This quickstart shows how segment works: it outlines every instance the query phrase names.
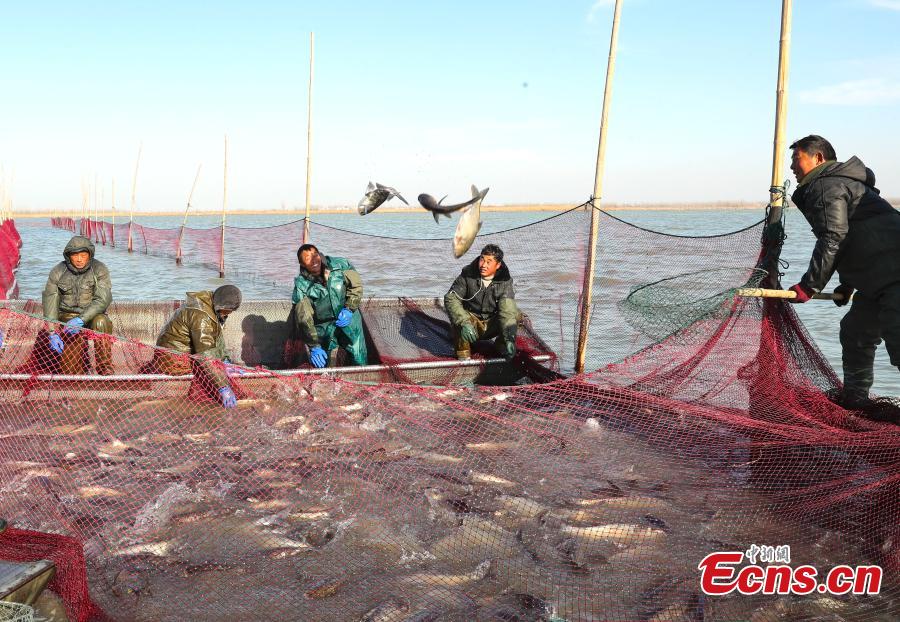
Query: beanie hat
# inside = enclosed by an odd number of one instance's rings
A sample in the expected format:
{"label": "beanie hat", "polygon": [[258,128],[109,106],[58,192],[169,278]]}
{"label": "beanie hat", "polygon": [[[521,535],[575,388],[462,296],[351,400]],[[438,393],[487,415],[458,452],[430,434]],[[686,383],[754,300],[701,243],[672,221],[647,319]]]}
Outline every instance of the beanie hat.
{"label": "beanie hat", "polygon": [[237,310],[240,306],[242,297],[240,289],[233,285],[228,284],[219,287],[213,293],[213,304],[214,310]]}

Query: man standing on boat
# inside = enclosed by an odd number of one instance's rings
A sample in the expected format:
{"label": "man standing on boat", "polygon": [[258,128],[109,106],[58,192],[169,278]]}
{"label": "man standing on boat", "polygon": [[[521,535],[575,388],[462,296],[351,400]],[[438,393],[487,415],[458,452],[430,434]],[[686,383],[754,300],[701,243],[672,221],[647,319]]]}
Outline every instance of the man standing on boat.
{"label": "man standing on boat", "polygon": [[833,291],[843,297],[834,303],[843,307],[853,294],[852,307],[841,321],[840,338],[842,349],[844,388],[839,400],[842,406],[849,409],[865,409],[873,405],[868,394],[874,380],[874,360],[876,348],[884,338],[892,365],[900,366],[900,213],[878,193],[874,174],[855,155],[845,162],[838,162],[833,146],[821,136],[811,135],[794,142],[790,147],[793,151],[791,168],[799,184],[792,196],[793,201],[809,222],[817,239],[807,271],[798,283],[790,288],[797,293],[796,302],[804,303],[826,286],[835,271],[839,274],[840,285]]}
{"label": "man standing on boat", "polygon": [[188,292],[185,304],[176,311],[163,328],[156,342],[157,348],[166,348],[155,352],[148,371],[172,375],[186,375],[192,372],[207,393],[227,408],[236,407],[236,396],[224,367],[215,363],[219,361],[229,363],[223,332],[224,325],[229,315],[240,307],[242,297],[240,289],[233,285],[224,285],[213,291]]}
{"label": "man standing on boat", "polygon": [[[61,333],[56,331],[49,334],[48,344],[51,350],[60,356],[60,374],[85,374],[85,341],[80,331],[86,327],[97,333],[111,334],[113,326],[106,312],[112,300],[112,288],[109,270],[105,264],[94,258],[95,247],[89,238],[74,235],[65,247],[63,253],[64,259],[51,270],[42,295],[43,314],[47,319],[64,323]],[[96,368],[97,374],[108,375],[113,373],[111,352],[112,338],[96,337],[94,341]]]}
{"label": "man standing on boat", "polygon": [[299,275],[295,278],[292,299],[293,328],[309,349],[309,360],[315,368],[322,368],[333,362],[338,346],[345,351],[355,365],[367,365],[367,352],[360,309],[363,293],[361,277],[350,262],[346,258],[322,255],[314,244],[304,244],[296,251],[300,266]]}
{"label": "man standing on boat", "polygon": [[466,360],[471,357],[471,345],[479,340],[495,338],[495,347],[504,358],[511,359],[515,356],[519,312],[514,297],[513,280],[507,267],[503,261],[504,253],[497,245],[489,244],[483,248],[480,255],[461,271],[444,298],[444,305],[450,320],[457,359]]}

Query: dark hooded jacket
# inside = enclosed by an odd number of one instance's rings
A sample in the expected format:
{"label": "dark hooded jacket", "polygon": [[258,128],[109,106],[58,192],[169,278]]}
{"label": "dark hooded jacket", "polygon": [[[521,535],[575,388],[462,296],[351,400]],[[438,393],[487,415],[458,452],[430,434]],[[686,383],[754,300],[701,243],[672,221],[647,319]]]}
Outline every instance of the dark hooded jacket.
{"label": "dark hooded jacket", "polygon": [[444,305],[453,325],[461,326],[469,321],[468,313],[472,313],[483,320],[487,320],[499,315],[502,325],[515,324],[518,311],[514,301],[514,292],[513,279],[504,261],[495,274],[494,279],[488,287],[483,287],[477,258],[468,265],[462,269],[461,273],[455,280],[444,298]]}
{"label": "dark hooded jacket", "polygon": [[900,281],[900,213],[881,197],[875,185],[875,174],[855,156],[846,161],[825,164],[809,173],[811,180],[804,179],[792,196],[792,200],[808,221],[817,240],[808,268],[800,282],[810,288],[822,291],[836,270],[842,284],[850,285],[867,295],[875,295],[887,285]]}
{"label": "dark hooded jacket", "polygon": [[[87,324],[98,315],[106,312],[112,300],[112,289],[109,271],[105,264],[94,258],[95,247],[89,238],[74,235],[63,250],[64,260],[51,269],[42,297],[43,314],[48,319],[58,321],[61,313],[76,313]],[[89,252],[90,260],[83,270],[78,270],[70,261],[70,255],[83,251]]]}

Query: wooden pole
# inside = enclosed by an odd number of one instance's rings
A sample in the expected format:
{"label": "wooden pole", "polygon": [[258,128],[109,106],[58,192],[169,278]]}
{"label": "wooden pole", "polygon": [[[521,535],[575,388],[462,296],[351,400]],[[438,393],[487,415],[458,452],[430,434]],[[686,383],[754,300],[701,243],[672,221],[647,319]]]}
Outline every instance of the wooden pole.
{"label": "wooden pole", "polygon": [[[784,199],[782,188],[784,181],[783,174],[785,142],[785,129],[787,113],[787,90],[790,50],[790,34],[792,10],[792,0],[782,0],[782,7],[777,84],[776,91],[776,111],[769,207],[769,215],[767,221],[767,227],[780,222],[782,218]],[[765,240],[770,249],[764,269],[769,273],[763,283],[771,288],[779,287],[778,260],[780,249],[775,249],[775,244],[780,244],[781,240]]]}
{"label": "wooden pole", "polygon": [[305,214],[303,235],[302,242],[307,243],[309,236],[310,202],[311,166],[312,119],[312,98],[314,63],[314,33],[310,32],[310,64],[308,94],[308,118],[307,141],[306,183],[305,202]]}
{"label": "wooden pole", "polygon": [[579,336],[576,355],[575,368],[576,373],[584,373],[586,351],[592,306],[591,305],[596,257],[596,250],[599,222],[599,203],[602,193],[603,171],[604,171],[608,113],[612,94],[612,80],[614,75],[618,33],[622,0],[616,0],[610,41],[610,45],[603,100],[594,190],[591,200],[591,226],[587,261],[582,292]]}
{"label": "wooden pole", "polygon": [[188,212],[191,206],[192,197],[196,187],[202,165],[202,162],[198,167],[187,202],[176,248],[176,265],[182,265],[182,241],[188,215]]}
{"label": "wooden pole", "polygon": [[[736,291],[736,295],[744,297],[772,298],[783,299],[796,299],[796,292],[792,290],[757,288],[741,288]],[[839,293],[817,293],[812,296],[813,299],[820,300],[843,300],[844,296]]]}
{"label": "wooden pole", "polygon": [[129,222],[128,233],[127,249],[129,253],[133,252],[133,237],[132,233],[134,212],[136,200],[136,184],[142,150],[142,142],[139,146],[139,148],[133,179],[131,199],[131,205]]}
{"label": "wooden pole", "polygon": [[224,140],[224,156],[223,179],[223,200],[221,226],[221,246],[219,272],[219,278],[224,278],[225,272],[225,228],[226,218],[227,196],[227,134]]}
{"label": "wooden pole", "polygon": [[115,190],[115,179],[113,178],[111,182],[111,246],[115,248],[115,197],[116,199]]}

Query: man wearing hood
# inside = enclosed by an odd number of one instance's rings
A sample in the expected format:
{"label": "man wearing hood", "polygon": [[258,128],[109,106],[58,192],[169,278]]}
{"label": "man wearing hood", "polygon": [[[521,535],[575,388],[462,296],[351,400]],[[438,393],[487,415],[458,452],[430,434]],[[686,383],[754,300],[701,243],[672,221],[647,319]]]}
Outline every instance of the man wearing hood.
{"label": "man wearing hood", "polygon": [[503,252],[497,245],[489,244],[482,249],[480,256],[463,269],[444,298],[444,305],[450,319],[457,359],[468,360],[471,354],[471,344],[479,340],[495,338],[495,346],[502,356],[510,360],[516,353],[516,338],[519,312],[514,297],[513,280],[507,267],[503,261]]}
{"label": "man wearing hood", "polygon": [[842,349],[844,386],[839,402],[847,409],[864,409],[871,405],[869,392],[874,380],[873,370],[876,347],[884,339],[892,365],[900,366],[900,213],[881,197],[875,185],[875,175],[855,155],[845,162],[838,162],[832,145],[821,136],[811,135],[794,142],[790,147],[793,151],[791,168],[800,184],[791,198],[810,224],[817,240],[807,271],[798,283],[789,289],[796,292],[796,302],[804,303],[825,287],[834,273],[838,273],[840,284],[834,291],[843,298],[834,302],[841,307],[853,296],[851,308],[841,321],[840,338]]}
{"label": "man wearing hood", "polygon": [[[60,356],[60,374],[84,374],[84,341],[80,331],[86,327],[97,333],[111,334],[113,327],[110,318],[105,314],[112,300],[112,289],[109,271],[106,265],[94,258],[95,248],[90,239],[80,236],[73,236],[64,249],[64,260],[56,265],[51,271],[42,294],[43,314],[47,319],[65,323],[61,335],[55,331],[49,335],[49,347]],[[112,342],[110,338],[99,338],[94,340],[96,367],[97,374],[108,375],[113,373],[111,352]]]}
{"label": "man wearing hood", "polygon": [[338,347],[346,351],[355,365],[367,365],[368,359],[361,315],[359,308],[363,294],[362,280],[359,274],[348,260],[340,257],[322,255],[313,244],[304,244],[296,251],[300,266],[299,275],[295,278],[292,299],[293,328],[309,349],[309,359],[314,367],[323,368],[329,363]]}
{"label": "man wearing hood", "polygon": [[213,362],[229,362],[223,332],[224,325],[228,316],[240,307],[242,297],[240,289],[233,285],[224,285],[212,291],[189,292],[186,296],[186,302],[176,311],[163,328],[156,342],[157,347],[166,349],[156,351],[149,370],[170,375],[185,375],[193,372],[208,393],[226,408],[236,407],[236,397],[224,367]]}

